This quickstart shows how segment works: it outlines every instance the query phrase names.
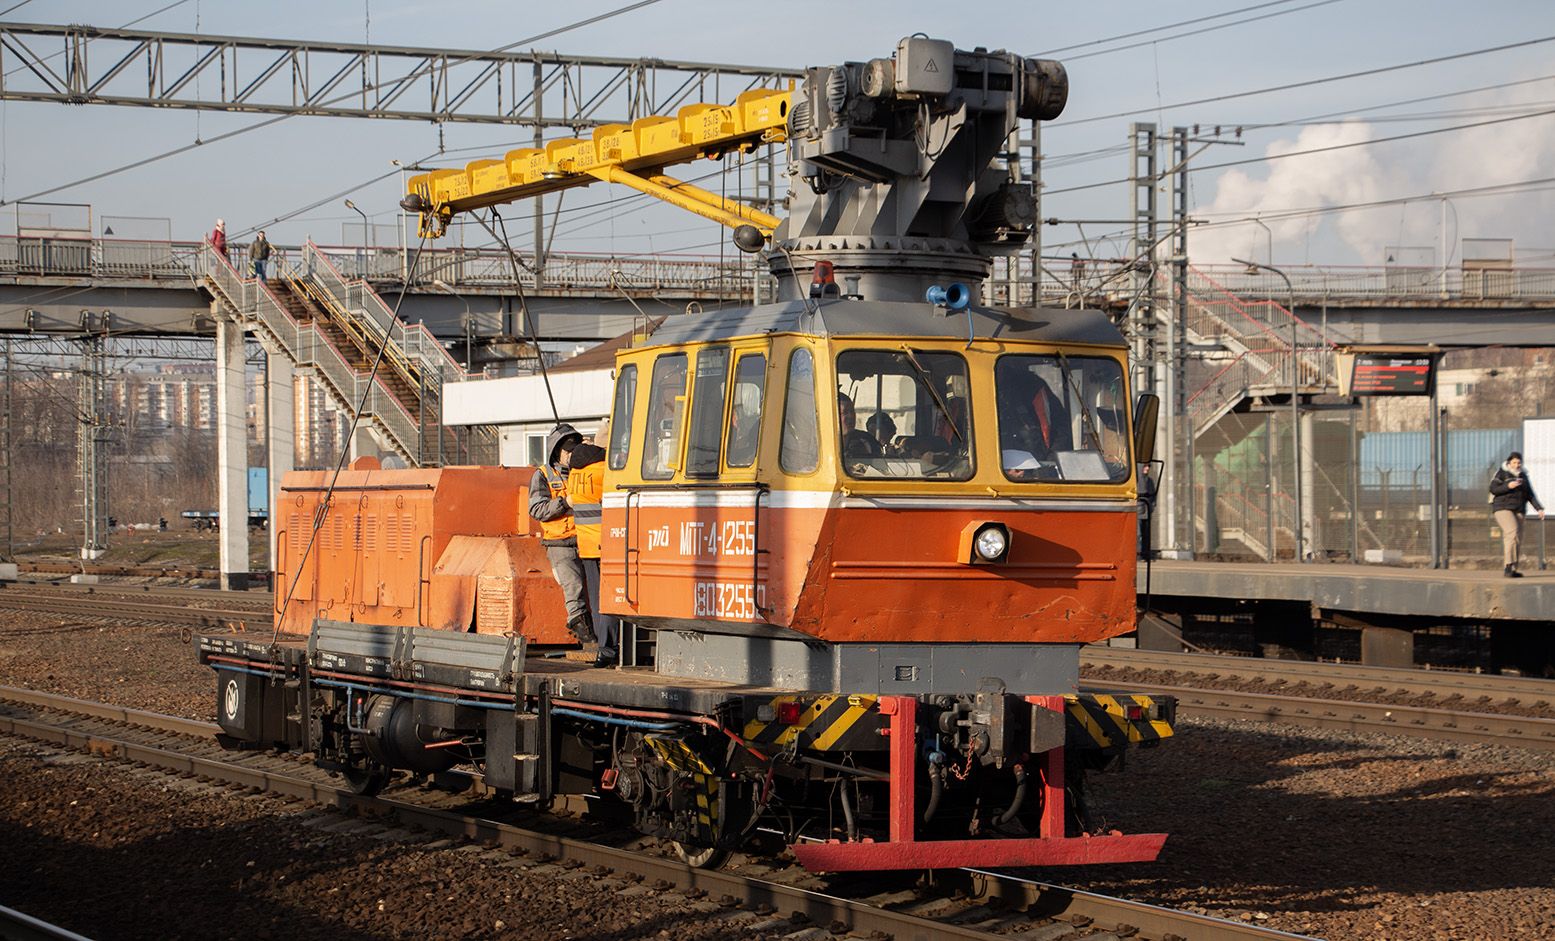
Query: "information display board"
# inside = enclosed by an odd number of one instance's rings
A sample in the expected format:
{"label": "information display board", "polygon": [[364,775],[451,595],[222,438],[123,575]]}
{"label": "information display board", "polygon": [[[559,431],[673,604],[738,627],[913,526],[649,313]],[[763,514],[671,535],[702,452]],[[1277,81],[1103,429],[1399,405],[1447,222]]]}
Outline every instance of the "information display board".
{"label": "information display board", "polygon": [[1360,396],[1391,395],[1430,395],[1433,388],[1435,367],[1440,350],[1433,348],[1397,349],[1358,349],[1340,350],[1338,357],[1341,394]]}
{"label": "information display board", "polygon": [[1351,387],[1352,395],[1429,395],[1435,357],[1427,355],[1410,356],[1359,354],[1356,358]]}

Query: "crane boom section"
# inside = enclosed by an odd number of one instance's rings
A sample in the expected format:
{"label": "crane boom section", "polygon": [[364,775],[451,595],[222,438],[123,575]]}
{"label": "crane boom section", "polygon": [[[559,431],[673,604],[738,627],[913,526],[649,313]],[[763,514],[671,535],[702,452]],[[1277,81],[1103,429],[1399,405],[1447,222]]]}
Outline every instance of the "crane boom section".
{"label": "crane boom section", "polygon": [[502,160],[477,160],[460,169],[436,169],[407,180],[407,202],[420,205],[422,235],[435,238],[443,234],[452,215],[606,180],[620,182],[733,227],[750,223],[769,235],[779,219],[739,206],[701,189],[661,176],[665,167],[752,149],[759,144],[785,142],[792,90],[753,89],[740,94],[733,105],[698,103],[680,108],[675,116],[649,116],[630,123],[596,127],[590,140],[572,138],[550,142],[543,148],[523,148],[509,152]]}

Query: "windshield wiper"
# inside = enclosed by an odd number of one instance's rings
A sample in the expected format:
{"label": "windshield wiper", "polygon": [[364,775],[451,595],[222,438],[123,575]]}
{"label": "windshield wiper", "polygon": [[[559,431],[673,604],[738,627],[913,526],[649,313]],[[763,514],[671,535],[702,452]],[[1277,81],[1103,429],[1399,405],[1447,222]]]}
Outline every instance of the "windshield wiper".
{"label": "windshield wiper", "polygon": [[1094,419],[1086,403],[1082,392],[1079,388],[1064,352],[1060,349],[1057,353],[1066,382],[1072,391],[1080,408],[1086,432],[1090,437],[1096,450],[1103,450],[1099,432],[1096,427]]}
{"label": "windshield wiper", "polygon": [[914,351],[903,343],[902,348],[909,363],[917,373],[917,379],[927,389],[958,442],[965,440],[950,413],[947,406],[933,385],[930,374],[921,365],[917,360]]}

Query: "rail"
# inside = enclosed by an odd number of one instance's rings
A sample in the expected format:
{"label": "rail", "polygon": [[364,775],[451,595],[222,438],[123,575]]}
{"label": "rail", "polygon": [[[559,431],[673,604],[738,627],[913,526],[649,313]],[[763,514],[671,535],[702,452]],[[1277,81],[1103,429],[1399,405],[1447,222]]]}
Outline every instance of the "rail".
{"label": "rail", "polygon": [[[0,686],[0,700],[27,707],[0,715],[0,733],[25,736],[37,742],[104,755],[114,760],[316,803],[342,819],[393,818],[397,825],[474,841],[541,863],[560,860],[567,869],[595,868],[631,879],[718,900],[722,906],[789,918],[786,934],[804,925],[832,925],[834,933],[876,937],[993,939],[1006,936],[965,916],[976,905],[999,909],[1008,921],[1053,938],[1075,933],[1075,925],[1129,925],[1140,937],[1189,937],[1203,941],[1273,941],[1303,937],[1240,922],[1077,890],[1011,875],[970,869],[936,871],[932,891],[948,903],[931,914],[923,904],[900,908],[876,898],[850,898],[846,888],[791,884],[792,873],[757,864],[750,872],[691,868],[680,861],[590,841],[589,830],[572,827],[569,836],[539,831],[427,801],[413,787],[391,796],[365,797],[326,782],[321,771],[301,765],[289,770],[265,753],[224,752],[214,758],[207,743],[190,746],[163,733],[214,740],[215,726]],[[879,895],[879,882],[865,882],[860,891]]]}

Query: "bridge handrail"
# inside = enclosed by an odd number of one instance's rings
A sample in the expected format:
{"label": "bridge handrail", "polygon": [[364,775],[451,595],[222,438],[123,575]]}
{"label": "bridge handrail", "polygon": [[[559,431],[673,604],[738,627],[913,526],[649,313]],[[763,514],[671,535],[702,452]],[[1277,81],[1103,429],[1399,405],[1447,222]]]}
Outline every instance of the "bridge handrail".
{"label": "bridge handrail", "polygon": [[[1371,266],[1280,265],[1298,298],[1399,298],[1489,301],[1555,299],[1555,268],[1514,262],[1509,267]],[[198,240],[79,239],[0,235],[0,273],[55,274],[134,279],[185,277],[202,243]],[[625,282],[645,290],[722,291],[730,297],[749,295],[750,260],[701,256],[560,253],[547,256],[540,280],[546,285],[606,290]],[[397,247],[328,247],[339,270],[348,263],[363,270],[343,272],[347,280],[399,281],[406,274],[413,285],[442,280],[452,285],[504,286],[513,284],[511,265],[504,250],[483,248],[437,248],[424,250],[415,271],[407,271],[410,252]],[[1027,255],[996,259],[996,274],[988,281],[996,290],[1006,284],[1013,286],[1006,303],[1017,306],[1038,302],[1059,303],[1077,293],[1092,297],[1109,290],[1128,291],[1126,280],[1118,276],[1133,264],[1129,259],[1084,259],[1077,275],[1068,258],[1045,258],[1034,272]],[[1250,275],[1242,265],[1210,263],[1194,266],[1239,297],[1284,300],[1288,293],[1282,279],[1264,269]],[[233,242],[235,257],[246,257],[246,244]],[[524,287],[533,291],[533,275],[525,272]],[[300,251],[302,246],[285,246],[285,250]]]}
{"label": "bridge handrail", "polygon": [[228,260],[206,242],[195,257],[195,271],[209,279],[244,319],[255,322],[281,346],[296,364],[312,368],[349,412],[356,412],[377,422],[407,459],[413,459],[417,452],[418,429],[415,421],[379,375],[369,381],[367,375],[353,368],[327,335],[315,324],[302,325],[281,305],[267,283],[243,278]]}
{"label": "bridge handrail", "polygon": [[400,320],[368,283],[362,280],[347,280],[324,253],[310,239],[304,247],[304,266],[316,283],[335,299],[339,307],[353,314],[361,314],[366,323],[375,329],[380,341],[385,337],[408,357],[414,357],[433,372],[437,384],[448,381],[465,381],[471,377],[422,324],[409,325]]}
{"label": "bridge handrail", "polygon": [[[1380,299],[1399,298],[1448,300],[1542,300],[1555,297],[1555,269],[1541,258],[1542,265],[1513,262],[1510,266],[1484,267],[1473,265],[1441,266],[1341,266],[1305,264],[1275,265],[1292,281],[1288,290],[1284,281],[1267,269],[1250,272],[1241,264],[1199,263],[1192,267],[1239,297],[1284,301],[1291,292],[1299,299]],[[1127,281],[1117,276],[1131,267],[1131,259],[1086,259],[1076,272],[1068,258],[1044,258],[1037,284],[1039,295],[1054,299],[1077,291],[1091,297],[1128,292]]]}
{"label": "bridge handrail", "polygon": [[[186,278],[194,269],[202,240],[68,239],[0,235],[0,274],[51,274],[133,280]],[[583,253],[548,254],[540,281],[564,290],[614,290],[620,283],[642,291],[718,292],[727,299],[748,296],[752,262],[738,258],[692,255],[627,255]],[[413,252],[391,247],[316,246],[344,281],[399,282],[407,273],[412,286],[426,286],[439,279],[453,286],[505,287],[513,285],[512,264],[504,250],[485,248],[429,248],[423,251],[414,271],[407,270]],[[274,246],[271,260],[288,253],[303,255],[307,246]],[[231,242],[228,250],[239,263],[246,261],[247,244]],[[532,272],[525,271],[522,284],[526,291],[536,290]]]}

